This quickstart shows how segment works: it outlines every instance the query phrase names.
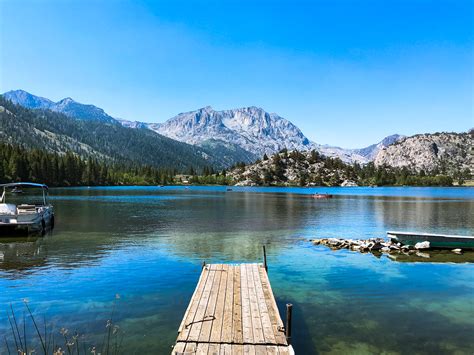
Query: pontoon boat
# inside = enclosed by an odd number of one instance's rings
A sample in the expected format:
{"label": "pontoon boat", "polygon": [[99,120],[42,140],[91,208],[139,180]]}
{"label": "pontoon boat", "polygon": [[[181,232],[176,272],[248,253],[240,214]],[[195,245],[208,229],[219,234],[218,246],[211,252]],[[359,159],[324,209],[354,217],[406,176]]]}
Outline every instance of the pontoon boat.
{"label": "pontoon boat", "polygon": [[[33,233],[35,232],[44,233],[47,227],[54,228],[54,214],[53,207],[48,201],[48,187],[43,184],[21,182],[19,183],[12,183],[0,185],[3,190],[0,200],[0,236],[5,236],[12,232],[20,231],[24,231],[28,233]],[[24,192],[20,196],[11,194],[19,189]],[[21,190],[25,188],[29,191]]]}

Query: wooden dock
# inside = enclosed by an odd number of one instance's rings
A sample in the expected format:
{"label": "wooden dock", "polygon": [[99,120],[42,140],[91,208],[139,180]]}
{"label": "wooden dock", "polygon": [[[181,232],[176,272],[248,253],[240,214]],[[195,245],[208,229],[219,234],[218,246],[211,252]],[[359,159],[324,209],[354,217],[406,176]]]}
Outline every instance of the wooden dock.
{"label": "wooden dock", "polygon": [[178,338],[171,354],[294,354],[293,348],[289,345],[286,337],[283,323],[280,317],[267,274],[265,267],[260,263],[231,265],[227,264],[210,264],[204,266],[197,286],[178,330]]}

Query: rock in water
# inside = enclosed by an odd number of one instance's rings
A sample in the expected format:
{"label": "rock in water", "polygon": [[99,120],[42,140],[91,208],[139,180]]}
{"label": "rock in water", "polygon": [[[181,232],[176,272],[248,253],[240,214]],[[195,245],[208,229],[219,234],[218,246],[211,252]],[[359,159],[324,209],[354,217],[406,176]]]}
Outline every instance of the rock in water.
{"label": "rock in water", "polygon": [[425,241],[421,242],[415,244],[415,249],[419,250],[422,249],[429,249],[430,247],[430,242],[428,241]]}
{"label": "rock in water", "polygon": [[430,254],[417,251],[416,253],[416,257],[417,256],[424,258],[430,258]]}
{"label": "rock in water", "polygon": [[371,243],[371,245],[369,247],[370,250],[373,251],[377,251],[383,248],[382,244],[378,241]]}

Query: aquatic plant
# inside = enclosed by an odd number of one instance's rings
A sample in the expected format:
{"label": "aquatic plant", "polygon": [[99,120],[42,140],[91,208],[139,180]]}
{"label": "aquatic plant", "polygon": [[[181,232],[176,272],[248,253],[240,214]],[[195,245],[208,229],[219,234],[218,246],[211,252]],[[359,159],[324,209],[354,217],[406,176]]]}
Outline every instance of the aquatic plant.
{"label": "aquatic plant", "polygon": [[43,317],[43,324],[40,324],[38,320],[32,312],[27,299],[23,299],[24,309],[21,320],[17,317],[18,312],[13,308],[12,303],[7,311],[7,316],[10,328],[10,336],[5,335],[3,339],[7,354],[16,354],[25,355],[34,353],[38,353],[58,355],[78,355],[83,354],[106,355],[119,354],[122,345],[124,334],[119,326],[114,323],[114,317],[116,304],[120,297],[117,293],[114,300],[110,316],[106,321],[103,339],[99,345],[88,342],[85,334],[81,334],[77,331],[71,332],[66,328],[62,326],[59,330],[54,324],[46,322],[46,317]]}

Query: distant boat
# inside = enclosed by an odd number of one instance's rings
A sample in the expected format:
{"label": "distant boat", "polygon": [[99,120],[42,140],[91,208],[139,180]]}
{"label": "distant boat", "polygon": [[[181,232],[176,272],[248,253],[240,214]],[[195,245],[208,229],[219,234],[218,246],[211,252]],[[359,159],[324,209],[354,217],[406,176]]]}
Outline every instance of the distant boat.
{"label": "distant boat", "polygon": [[317,199],[328,199],[333,197],[333,195],[331,194],[321,194],[317,193],[312,195],[312,198]]}
{"label": "distant boat", "polygon": [[11,191],[11,193],[16,194],[22,194],[23,192],[23,190],[21,189],[18,186],[14,187]]}
{"label": "distant boat", "polygon": [[436,248],[453,249],[457,248],[466,249],[474,249],[474,236],[467,236],[451,235],[441,234],[421,233],[409,232],[387,231],[387,235],[390,239],[394,241],[399,242],[403,245],[411,245],[413,246],[417,243],[427,241],[430,243],[430,248]]}

